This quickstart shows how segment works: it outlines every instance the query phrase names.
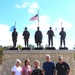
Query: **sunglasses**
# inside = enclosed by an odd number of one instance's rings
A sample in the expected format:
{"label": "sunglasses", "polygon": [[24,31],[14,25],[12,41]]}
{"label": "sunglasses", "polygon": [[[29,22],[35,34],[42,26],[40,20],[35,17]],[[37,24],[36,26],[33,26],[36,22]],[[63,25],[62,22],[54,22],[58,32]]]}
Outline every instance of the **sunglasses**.
{"label": "sunglasses", "polygon": [[63,59],[59,59],[57,60],[61,60]]}

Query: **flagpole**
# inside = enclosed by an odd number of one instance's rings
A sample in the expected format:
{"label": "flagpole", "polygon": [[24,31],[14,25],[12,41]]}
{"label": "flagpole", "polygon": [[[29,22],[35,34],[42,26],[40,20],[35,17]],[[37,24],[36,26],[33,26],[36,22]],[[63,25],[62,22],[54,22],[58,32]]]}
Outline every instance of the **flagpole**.
{"label": "flagpole", "polygon": [[16,20],[15,22],[15,27],[16,25]]}
{"label": "flagpole", "polygon": [[61,22],[61,30],[62,28],[62,20]]}
{"label": "flagpole", "polygon": [[38,28],[39,26],[39,9],[38,11]]}

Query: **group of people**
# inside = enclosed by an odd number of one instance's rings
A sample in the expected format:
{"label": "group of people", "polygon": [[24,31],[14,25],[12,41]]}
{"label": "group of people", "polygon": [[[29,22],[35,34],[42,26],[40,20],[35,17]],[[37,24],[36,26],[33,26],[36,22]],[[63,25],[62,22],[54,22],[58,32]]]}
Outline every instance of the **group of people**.
{"label": "group of people", "polygon": [[52,60],[51,62],[51,58],[49,54],[48,53],[45,57],[46,60],[43,64],[41,69],[40,66],[40,61],[39,60],[35,60],[34,62],[34,66],[33,69],[30,65],[30,60],[28,59],[26,59],[24,63],[25,64],[22,68],[21,65],[21,61],[18,59],[17,59],[15,64],[12,68],[11,71],[12,75],[69,75],[70,73],[70,68],[68,64],[69,63],[67,63],[63,60],[63,56],[61,54],[58,58],[58,63],[55,64]]}
{"label": "group of people", "polygon": [[[36,31],[34,36],[35,40],[35,42],[37,45],[37,47],[40,47],[42,42],[42,38],[43,38],[42,32],[41,32],[39,27],[37,27],[37,31]],[[53,39],[54,33],[52,29],[52,28],[51,26],[47,33],[48,37],[48,46],[54,47],[53,46]],[[23,37],[24,35],[24,39],[25,47],[29,47],[28,46],[29,41],[30,33],[27,29],[27,27],[25,27],[25,29],[22,35]],[[66,32],[64,30],[64,28],[62,28],[59,34],[60,36],[60,47],[62,47],[62,42],[64,45],[65,48],[65,44]],[[12,35],[13,47],[16,47],[17,39],[18,34],[16,30],[16,28],[14,28],[14,32],[13,30]]]}

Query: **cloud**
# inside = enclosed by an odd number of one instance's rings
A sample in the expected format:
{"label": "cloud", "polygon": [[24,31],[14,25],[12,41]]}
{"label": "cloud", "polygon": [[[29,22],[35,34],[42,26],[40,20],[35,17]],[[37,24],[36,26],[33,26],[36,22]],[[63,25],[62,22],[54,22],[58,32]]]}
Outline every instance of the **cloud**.
{"label": "cloud", "polygon": [[[40,29],[43,33],[45,36],[47,32],[48,31],[50,26],[51,26],[55,33],[55,35],[58,35],[59,31],[60,33],[61,27],[61,20],[62,22],[62,27],[66,28],[65,29],[65,31],[72,28],[73,25],[70,23],[60,18],[56,20],[57,21],[53,23],[53,25],[49,23],[53,20],[47,15],[43,15],[39,17],[40,20],[39,25]],[[35,21],[33,23],[33,20],[31,24],[27,26],[29,29],[34,30],[36,31],[38,26],[38,21],[37,20]],[[55,29],[58,28],[57,30]]]}
{"label": "cloud", "polygon": [[29,8],[28,11],[31,15],[32,14],[36,12],[37,11],[31,8]]}
{"label": "cloud", "polygon": [[10,38],[11,34],[9,31],[9,29],[8,25],[4,24],[0,24],[0,45],[6,45],[11,44],[11,40],[10,42],[11,36]]}
{"label": "cloud", "polygon": [[[56,28],[57,27],[60,32],[62,26],[63,28],[64,26],[65,30],[67,30],[73,27],[73,25],[67,21],[63,19],[59,18],[58,18],[56,22],[54,23],[53,27]],[[62,25],[61,26],[61,24],[62,24]]]}
{"label": "cloud", "polygon": [[[39,25],[41,30],[43,31],[48,30],[51,25],[50,24],[51,18],[49,16],[46,15],[40,16],[39,20],[40,19]],[[38,26],[38,21],[37,20],[35,21],[28,26],[27,27],[32,30],[36,30]]]}
{"label": "cloud", "polygon": [[37,2],[35,2],[31,4],[30,2],[28,12],[31,14],[36,13],[40,7],[39,6]]}
{"label": "cloud", "polygon": [[31,4],[30,5],[29,7],[33,9],[39,9],[39,6],[37,2],[35,2]]}
{"label": "cloud", "polygon": [[27,7],[29,3],[27,2],[25,2],[21,5],[16,4],[14,5],[18,8],[26,8]]}
{"label": "cloud", "polygon": [[39,6],[37,2],[32,2],[34,3],[28,2],[24,2],[23,4],[19,5],[20,4],[15,4],[16,8],[20,8],[18,9],[23,8],[28,8],[28,12],[31,14],[36,13],[40,7]]}

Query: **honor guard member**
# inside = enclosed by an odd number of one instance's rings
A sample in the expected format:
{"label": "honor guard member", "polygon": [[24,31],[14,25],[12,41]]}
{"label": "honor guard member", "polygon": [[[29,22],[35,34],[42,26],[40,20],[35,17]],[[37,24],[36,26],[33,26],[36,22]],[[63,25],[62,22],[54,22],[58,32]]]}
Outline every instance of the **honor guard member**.
{"label": "honor guard member", "polygon": [[25,48],[27,46],[28,47],[29,42],[29,38],[30,34],[28,30],[27,32],[27,27],[25,27],[25,29],[23,33],[24,38]]}
{"label": "honor guard member", "polygon": [[12,35],[13,47],[16,47],[17,39],[18,34],[15,27],[14,30],[12,33]]}

